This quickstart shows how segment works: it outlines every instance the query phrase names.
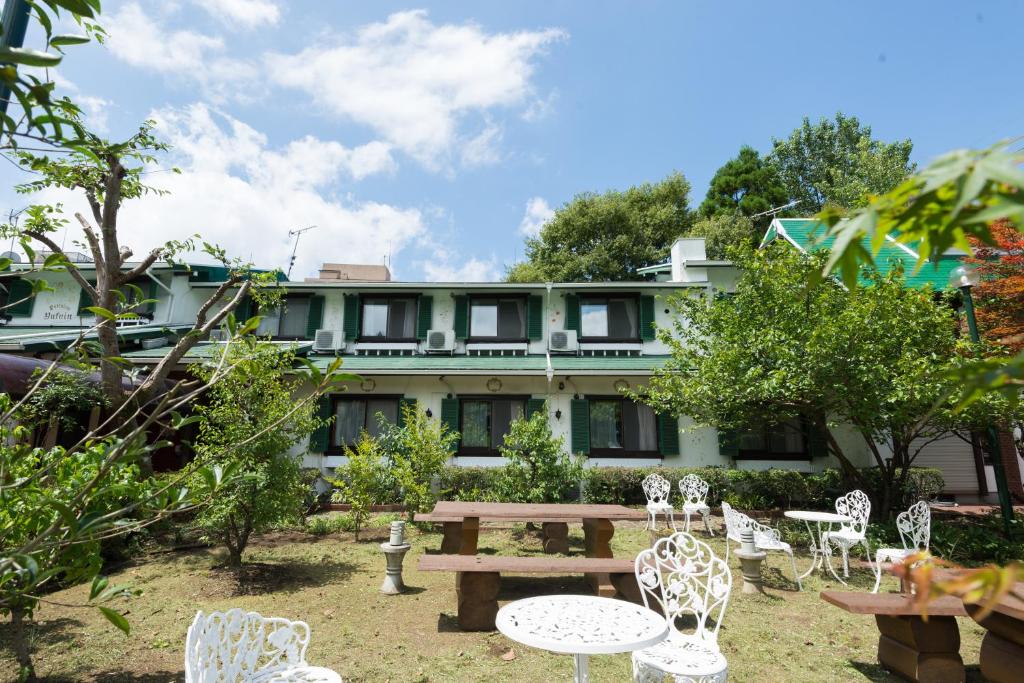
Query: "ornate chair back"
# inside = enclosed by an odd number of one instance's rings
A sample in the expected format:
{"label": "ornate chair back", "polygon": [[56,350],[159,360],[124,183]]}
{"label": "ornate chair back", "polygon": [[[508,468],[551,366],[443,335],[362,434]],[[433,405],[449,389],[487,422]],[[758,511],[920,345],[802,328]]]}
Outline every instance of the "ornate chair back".
{"label": "ornate chair back", "polygon": [[839,498],[835,502],[836,513],[851,517],[854,521],[840,525],[843,531],[861,536],[864,536],[870,515],[871,503],[867,495],[862,490],[854,490]]}
{"label": "ornate chair back", "polygon": [[898,514],[896,520],[896,525],[899,532],[904,549],[911,550],[925,550],[929,548],[930,542],[930,508],[926,501],[918,501],[907,510]]}
{"label": "ornate chair back", "polygon": [[726,501],[722,501],[721,506],[726,529],[726,534],[727,538],[739,542],[741,526],[737,522],[736,517],[739,513],[732,508]]}
{"label": "ornate chair back", "polygon": [[651,608],[652,601],[666,618],[671,628],[678,633],[683,633],[686,619],[691,616],[696,622],[691,636],[717,648],[717,636],[730,595],[732,575],[726,563],[714,555],[709,545],[684,532],[678,532],[670,536],[658,540],[652,548],[641,552],[636,558],[635,571],[645,606]]}
{"label": "ornate chair back", "polygon": [[684,504],[691,505],[704,505],[709,491],[709,484],[695,474],[686,474],[679,482],[679,488],[684,500]]}
{"label": "ornate chair back", "polygon": [[653,473],[646,476],[642,482],[642,488],[649,503],[667,503],[671,489],[671,485],[669,481],[657,473]]}
{"label": "ornate chair back", "polygon": [[209,681],[227,681],[248,680],[258,673],[286,666],[303,664],[310,636],[307,623],[279,618],[268,618],[254,612],[247,612],[236,608],[227,611],[205,614],[199,610],[187,634],[185,660],[185,683],[205,683]]}

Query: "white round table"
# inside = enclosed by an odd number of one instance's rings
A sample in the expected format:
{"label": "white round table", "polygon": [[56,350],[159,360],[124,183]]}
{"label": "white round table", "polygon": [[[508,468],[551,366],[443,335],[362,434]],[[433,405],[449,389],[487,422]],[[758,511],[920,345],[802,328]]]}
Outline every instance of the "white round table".
{"label": "white round table", "polygon": [[497,629],[507,637],[525,645],[558,653],[574,655],[575,670],[574,683],[586,683],[589,679],[589,655],[622,653],[650,647],[666,638],[670,630],[664,616],[642,606],[616,599],[582,595],[558,595],[528,598],[510,603],[499,610],[495,621]]}
{"label": "white round table", "polygon": [[[837,574],[831,564],[829,547],[824,541],[824,531],[822,524],[827,525],[829,530],[833,524],[851,523],[853,519],[849,516],[831,512],[794,510],[783,512],[787,518],[804,521],[812,540],[810,550],[812,557],[812,563],[808,570],[799,577],[802,579],[809,575],[817,568],[823,569],[826,567],[835,579],[846,585],[845,581]],[[816,524],[817,537],[811,527],[812,521]]]}

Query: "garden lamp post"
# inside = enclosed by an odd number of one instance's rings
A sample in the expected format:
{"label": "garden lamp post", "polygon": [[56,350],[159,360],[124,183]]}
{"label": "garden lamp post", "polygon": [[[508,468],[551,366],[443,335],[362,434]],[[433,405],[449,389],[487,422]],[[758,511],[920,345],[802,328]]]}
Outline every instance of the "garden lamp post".
{"label": "garden lamp post", "polygon": [[[1013,517],[1013,509],[1010,497],[1006,475],[1003,465],[996,430],[990,425],[986,430],[989,443],[989,449],[992,462],[1005,533],[1009,536],[1010,530],[1010,523]],[[952,270],[949,278],[950,285],[958,288],[963,294],[964,309],[971,340],[976,343],[980,342],[971,289],[980,282],[980,276],[974,268],[966,265],[961,265]]]}

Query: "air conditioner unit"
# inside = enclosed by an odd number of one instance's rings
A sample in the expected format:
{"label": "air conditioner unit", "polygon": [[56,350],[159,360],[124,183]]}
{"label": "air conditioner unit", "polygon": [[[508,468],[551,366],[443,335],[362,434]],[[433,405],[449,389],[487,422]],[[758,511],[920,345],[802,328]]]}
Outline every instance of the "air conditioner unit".
{"label": "air conditioner unit", "polygon": [[455,348],[455,339],[454,330],[429,330],[427,334],[426,345],[426,352],[431,353],[453,353]]}
{"label": "air conditioner unit", "polygon": [[168,341],[167,337],[163,336],[146,339],[141,340],[140,344],[142,349],[153,349],[163,347],[167,345]]}
{"label": "air conditioner unit", "polygon": [[229,337],[229,333],[225,329],[219,328],[210,331],[208,339],[211,342],[224,342],[228,341]]}
{"label": "air conditioner unit", "polygon": [[553,352],[566,353],[578,353],[578,345],[577,332],[574,330],[556,330],[550,332],[549,339],[549,350]]}
{"label": "air conditioner unit", "polygon": [[344,348],[345,343],[343,331],[324,329],[319,329],[315,332],[313,344],[313,351],[316,353],[336,353]]}

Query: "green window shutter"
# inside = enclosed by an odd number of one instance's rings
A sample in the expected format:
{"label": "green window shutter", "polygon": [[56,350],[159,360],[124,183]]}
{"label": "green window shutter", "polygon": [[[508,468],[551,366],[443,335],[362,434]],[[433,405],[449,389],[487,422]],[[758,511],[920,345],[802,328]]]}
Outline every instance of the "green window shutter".
{"label": "green window shutter", "polygon": [[566,330],[573,330],[579,333],[581,329],[581,318],[579,297],[574,294],[567,294],[565,297],[566,312],[564,325]]}
{"label": "green window shutter", "polygon": [[32,296],[33,288],[33,283],[28,280],[20,278],[16,278],[5,283],[8,289],[8,303],[12,305],[1,312],[14,317],[27,317],[31,316],[36,298]]}
{"label": "green window shutter", "polygon": [[254,315],[253,310],[253,301],[251,296],[245,296],[238,302],[238,306],[235,310],[235,318],[239,323],[243,323]]}
{"label": "green window shutter", "polygon": [[543,305],[543,297],[539,295],[531,295],[528,300],[527,317],[527,335],[529,340],[534,341],[543,339],[544,316]]}
{"label": "green window shutter", "polygon": [[405,426],[405,415],[407,407],[415,409],[417,403],[416,399],[412,398],[403,397],[399,399],[398,409],[397,426],[401,428]]}
{"label": "green window shutter", "polygon": [[526,419],[530,419],[534,414],[545,410],[545,399],[535,398],[531,398],[526,401],[525,413]]}
{"label": "green window shutter", "polygon": [[827,434],[824,430],[813,424],[808,424],[807,431],[807,454],[813,458],[829,456],[829,447]]}
{"label": "green window shutter", "polygon": [[730,457],[738,457],[739,445],[738,431],[733,429],[726,429],[718,428],[718,438],[720,455]]}
{"label": "green window shutter", "polygon": [[319,397],[316,409],[316,416],[326,421],[310,434],[309,451],[323,453],[328,449],[329,443],[330,424],[327,422],[331,416],[331,397],[325,394]]}
{"label": "green window shutter", "polygon": [[432,325],[432,312],[433,297],[428,295],[419,296],[416,337],[421,340],[425,340]]}
{"label": "green window shutter", "polygon": [[449,433],[459,433],[459,401],[455,398],[443,398],[441,408],[441,423],[446,426]]}
{"label": "green window shutter", "polygon": [[573,399],[571,402],[571,438],[572,452],[586,455],[590,453],[590,420],[589,401],[584,399]]}
{"label": "green window shutter", "polygon": [[[87,307],[93,306],[92,299],[84,288],[80,290],[79,304],[78,308],[79,312],[79,316],[87,315],[90,313],[84,310]],[[94,287],[96,284],[93,280],[88,280],[89,284]]]}
{"label": "green window shutter", "polygon": [[654,325],[655,319],[655,296],[644,295],[640,297],[639,315],[640,335],[641,340],[646,341],[652,341],[656,338],[656,334]]}
{"label": "green window shutter", "polygon": [[306,339],[313,339],[315,336],[315,332],[322,327],[325,298],[320,295],[313,295],[310,299],[306,331]]}
{"label": "green window shutter", "polygon": [[658,436],[659,450],[662,455],[680,455],[678,420],[675,416],[668,414],[658,414]]}
{"label": "green window shutter", "polygon": [[453,328],[457,339],[465,339],[468,337],[469,319],[469,302],[467,296],[454,296],[454,303],[455,306]]}
{"label": "green window shutter", "polygon": [[343,327],[345,339],[350,341],[358,338],[360,327],[360,319],[359,296],[355,294],[346,294],[344,298],[344,312]]}

